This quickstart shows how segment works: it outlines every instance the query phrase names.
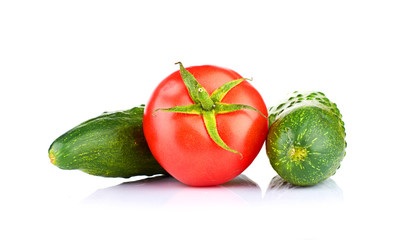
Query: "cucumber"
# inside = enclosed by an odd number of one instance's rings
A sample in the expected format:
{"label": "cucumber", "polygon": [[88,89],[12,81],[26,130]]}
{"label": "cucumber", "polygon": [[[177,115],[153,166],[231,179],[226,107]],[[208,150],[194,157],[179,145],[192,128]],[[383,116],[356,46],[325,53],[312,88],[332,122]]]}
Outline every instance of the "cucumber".
{"label": "cucumber", "polygon": [[124,111],[110,112],[106,112],[99,116],[84,122],[63,134],[52,143],[49,149],[49,156],[52,163],[61,169],[78,169],[92,175],[107,177],[120,177],[127,178],[139,175],[145,175],[166,174],[166,172],[154,158],[149,149],[143,133],[143,119],[144,105]]}
{"label": "cucumber", "polygon": [[322,92],[294,92],[289,98],[275,107],[270,108],[269,115],[269,122],[270,126],[266,142],[266,152],[272,167],[284,180],[295,185],[306,186],[314,185],[334,175],[346,153],[345,151],[347,144],[345,140],[346,135],[342,116],[335,103],[331,102]]}

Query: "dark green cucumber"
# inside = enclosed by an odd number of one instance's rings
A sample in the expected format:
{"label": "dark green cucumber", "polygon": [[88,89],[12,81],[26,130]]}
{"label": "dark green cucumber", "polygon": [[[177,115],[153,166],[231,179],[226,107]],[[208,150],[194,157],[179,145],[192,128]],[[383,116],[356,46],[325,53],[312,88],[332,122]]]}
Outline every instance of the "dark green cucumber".
{"label": "dark green cucumber", "polygon": [[144,106],[133,108],[129,110],[106,113],[82,123],[62,135],[53,142],[49,149],[49,156],[53,164],[62,169],[78,169],[89,174],[94,175],[108,177],[122,177],[126,178],[139,175],[149,175],[162,174],[166,173],[165,171],[154,158],[149,149],[145,139],[142,127]]}
{"label": "dark green cucumber", "polygon": [[322,92],[310,92],[306,93],[294,92],[288,99],[277,106],[270,109],[269,114],[269,122],[270,126],[266,142],[266,151],[272,166],[277,173],[285,180],[295,185],[304,186],[314,185],[334,175],[346,153],[345,150],[346,147],[344,122],[342,120],[342,116],[335,103],[332,103]]}

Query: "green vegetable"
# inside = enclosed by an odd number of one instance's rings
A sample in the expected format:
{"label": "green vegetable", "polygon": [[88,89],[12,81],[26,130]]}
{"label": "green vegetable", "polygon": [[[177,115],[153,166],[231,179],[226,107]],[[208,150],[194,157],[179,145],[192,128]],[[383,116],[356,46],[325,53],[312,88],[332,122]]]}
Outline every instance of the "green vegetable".
{"label": "green vegetable", "polygon": [[266,143],[266,150],[272,166],[277,173],[285,180],[295,185],[306,186],[313,185],[323,181],[333,175],[340,166],[340,163],[344,157],[346,147],[344,122],[341,120],[342,116],[335,103],[332,103],[322,92],[312,92],[304,93],[294,92],[290,98],[277,106],[270,109],[270,114],[269,121],[270,127]]}
{"label": "green vegetable", "polygon": [[124,111],[120,111],[108,113],[106,112],[95,118],[86,121],[65,133],[55,140],[51,145],[49,149],[49,156],[53,164],[62,169],[78,169],[89,174],[94,175],[108,177],[122,177],[126,178],[138,175],[153,175],[166,173],[154,158],[151,153],[146,142],[143,131],[143,117],[144,107],[140,106]]}

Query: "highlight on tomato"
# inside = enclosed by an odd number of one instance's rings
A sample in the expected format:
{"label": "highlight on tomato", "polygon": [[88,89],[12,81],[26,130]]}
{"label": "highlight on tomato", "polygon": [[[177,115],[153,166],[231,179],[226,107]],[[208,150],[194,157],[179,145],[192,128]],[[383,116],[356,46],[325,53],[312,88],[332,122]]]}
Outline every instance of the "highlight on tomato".
{"label": "highlight on tomato", "polygon": [[143,121],[144,133],[150,149],[155,158],[166,171],[175,178],[185,184],[193,186],[209,186],[221,184],[233,179],[244,171],[253,161],[260,151],[265,141],[268,130],[268,114],[266,106],[260,94],[248,81],[233,70],[211,65],[195,66],[186,68],[179,62],[180,69],[167,77],[160,83],[153,93],[145,109]]}

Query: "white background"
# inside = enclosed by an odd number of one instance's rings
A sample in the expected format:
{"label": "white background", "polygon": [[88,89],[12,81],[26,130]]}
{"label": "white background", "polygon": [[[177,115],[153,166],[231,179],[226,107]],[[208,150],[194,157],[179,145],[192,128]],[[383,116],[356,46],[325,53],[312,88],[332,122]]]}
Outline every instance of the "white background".
{"label": "white background", "polygon": [[[0,239],[42,238],[63,239],[349,239],[396,239],[395,226],[395,104],[394,100],[396,72],[396,5],[395,1],[337,1],[114,1],[0,1],[0,42],[1,170]],[[226,185],[210,188],[190,188],[170,179],[160,179],[124,184],[138,179],[110,179],[91,176],[78,171],[63,171],[50,164],[47,151],[54,139],[74,126],[105,111],[123,110],[145,103],[158,83],[178,68],[173,63],[181,61],[187,66],[210,64],[231,68],[245,77],[253,77],[253,84],[262,95],[268,107],[274,105],[288,93],[297,90],[321,90],[340,107],[346,126],[348,147],[346,156],[337,174],[324,183],[312,188],[268,188],[275,175],[263,150],[241,177]]]}

